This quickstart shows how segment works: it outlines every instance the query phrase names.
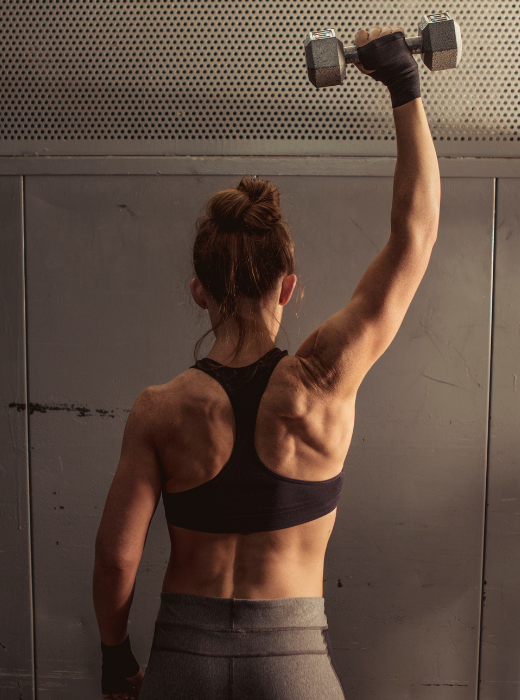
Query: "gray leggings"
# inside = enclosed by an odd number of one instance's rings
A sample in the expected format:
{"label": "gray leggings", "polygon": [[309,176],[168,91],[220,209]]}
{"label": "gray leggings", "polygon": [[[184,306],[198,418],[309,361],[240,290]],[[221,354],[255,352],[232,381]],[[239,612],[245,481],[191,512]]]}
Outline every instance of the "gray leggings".
{"label": "gray leggings", "polygon": [[258,600],[211,597],[162,592],[151,652],[139,700],[346,700],[332,653],[323,597],[302,597]]}

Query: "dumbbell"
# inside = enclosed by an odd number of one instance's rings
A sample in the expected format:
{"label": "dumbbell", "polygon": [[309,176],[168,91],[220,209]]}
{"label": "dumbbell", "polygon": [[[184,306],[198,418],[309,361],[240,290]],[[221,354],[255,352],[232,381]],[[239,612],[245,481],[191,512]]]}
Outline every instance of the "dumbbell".
{"label": "dumbbell", "polygon": [[[441,70],[458,67],[462,51],[460,27],[446,11],[435,14],[423,16],[418,26],[419,36],[406,38],[406,43],[414,54],[420,53],[424,64],[432,71]],[[317,88],[342,84],[345,78],[347,64],[359,62],[357,47],[353,46],[344,47],[343,43],[336,35],[333,28],[309,33],[304,41],[308,74],[311,83]]]}

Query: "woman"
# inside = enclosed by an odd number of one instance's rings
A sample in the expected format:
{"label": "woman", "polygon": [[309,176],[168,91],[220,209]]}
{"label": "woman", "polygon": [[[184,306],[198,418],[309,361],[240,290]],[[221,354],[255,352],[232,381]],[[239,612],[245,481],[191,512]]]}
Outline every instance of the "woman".
{"label": "woman", "polygon": [[[236,188],[215,194],[197,223],[191,291],[197,304],[208,310],[217,341],[207,357],[165,385],[149,387],[139,395],[126,424],[120,462],[109,493],[96,542],[94,597],[103,650],[102,690],[105,700],[140,695],[141,700],[241,698],[298,700],[345,698],[329,641],[322,586],[325,551],[334,525],[343,476],[343,466],[353,431],[356,394],[364,376],[393,340],[427,267],[437,234],[440,200],[439,167],[420,97],[417,65],[405,43],[402,30],[376,27],[355,35],[361,62],[377,69],[372,75],[390,88],[398,149],[389,241],[365,272],[349,304],[317,328],[292,357],[274,345],[283,311],[295,288],[293,245],[281,214],[277,189],[268,181],[245,179]],[[162,491],[172,547],[146,677],[131,652],[127,623],[136,575],[148,528]]]}

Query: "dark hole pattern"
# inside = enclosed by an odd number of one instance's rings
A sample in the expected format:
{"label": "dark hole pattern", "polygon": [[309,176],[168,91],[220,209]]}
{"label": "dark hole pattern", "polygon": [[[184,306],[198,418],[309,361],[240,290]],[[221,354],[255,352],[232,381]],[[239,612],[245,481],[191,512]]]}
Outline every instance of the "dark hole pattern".
{"label": "dark hole pattern", "polygon": [[401,25],[408,35],[415,35],[422,12],[449,10],[462,27],[463,57],[459,69],[430,74],[419,59],[423,97],[434,139],[444,141],[519,141],[517,36],[520,14],[520,2],[459,2],[447,7],[420,8],[416,2],[387,3],[339,2],[149,2],[119,1],[45,2],[5,0],[0,7],[0,83],[1,87],[0,140],[42,141],[115,140],[212,140],[223,139],[278,140],[391,140],[395,139],[390,104],[386,89],[349,66],[344,85],[316,90],[307,79],[303,42],[308,31],[332,27],[345,44],[351,44],[357,28],[380,24]]}

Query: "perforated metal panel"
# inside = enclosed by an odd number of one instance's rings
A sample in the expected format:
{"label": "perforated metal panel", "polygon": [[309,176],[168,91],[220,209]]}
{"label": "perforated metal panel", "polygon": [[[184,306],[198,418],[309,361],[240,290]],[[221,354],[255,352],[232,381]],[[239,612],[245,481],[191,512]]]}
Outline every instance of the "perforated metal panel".
{"label": "perforated metal panel", "polygon": [[402,26],[408,35],[417,35],[417,25],[423,13],[447,9],[462,27],[463,55],[460,68],[431,74],[420,62],[423,97],[439,155],[520,155],[518,39],[520,3],[464,1],[441,7],[421,7],[418,2],[385,3],[380,0],[369,2],[150,2],[81,0],[77,2],[2,1],[0,8],[0,83],[1,89],[0,154],[91,154],[256,154],[387,155],[395,152],[392,114],[386,88],[349,66],[344,85],[316,90],[307,79],[303,40],[310,30],[333,27],[345,44],[350,44],[357,29],[383,23]]}

